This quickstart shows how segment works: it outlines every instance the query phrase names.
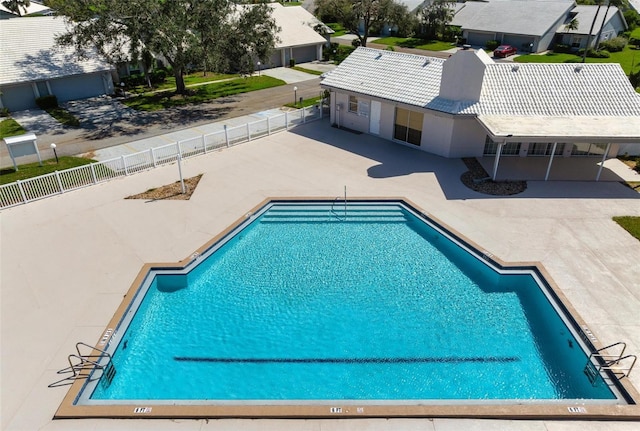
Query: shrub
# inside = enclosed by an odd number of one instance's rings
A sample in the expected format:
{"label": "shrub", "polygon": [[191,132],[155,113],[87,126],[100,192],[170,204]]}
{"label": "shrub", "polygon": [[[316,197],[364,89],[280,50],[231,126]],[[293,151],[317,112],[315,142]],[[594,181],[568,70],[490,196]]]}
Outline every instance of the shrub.
{"label": "shrub", "polygon": [[293,58],[292,57],[289,61],[289,66],[291,67],[295,67],[296,63],[295,59]]}
{"label": "shrub", "polygon": [[38,107],[44,110],[56,108],[58,105],[57,97],[54,95],[50,95],[46,96],[43,96],[36,99],[35,101]]}
{"label": "shrub", "polygon": [[154,70],[150,75],[150,79],[152,84],[160,84],[165,82],[167,76],[167,72],[162,69],[158,69],[160,70]]}
{"label": "shrub", "polygon": [[0,108],[0,117],[9,117],[10,113],[9,109],[5,107],[1,107],[3,108]]}
{"label": "shrub", "polygon": [[143,74],[139,73],[135,73],[125,77],[121,78],[121,81],[124,82],[127,87],[131,88],[139,86],[143,86],[146,85],[146,82]]}
{"label": "shrub", "polygon": [[610,52],[618,52],[622,51],[629,41],[623,37],[616,37],[609,40],[606,40],[600,43],[600,48]]}
{"label": "shrub", "polygon": [[556,53],[570,53],[572,52],[572,48],[570,45],[562,44],[555,44],[554,48],[553,46],[553,51]]}
{"label": "shrub", "polygon": [[488,40],[485,44],[486,49],[492,51],[496,49],[500,44],[497,40]]}
{"label": "shrub", "polygon": [[629,40],[629,44],[634,45],[635,47],[635,49],[640,49],[640,38],[632,38]]}
{"label": "shrub", "polygon": [[[608,58],[610,57],[610,53],[608,51],[604,50],[597,51],[593,49],[589,49],[587,52],[587,57],[594,58]],[[578,55],[581,56],[584,54],[584,49],[580,49],[578,52]]]}
{"label": "shrub", "polygon": [[361,45],[361,41],[357,38],[352,40],[351,45],[355,48],[359,47]]}

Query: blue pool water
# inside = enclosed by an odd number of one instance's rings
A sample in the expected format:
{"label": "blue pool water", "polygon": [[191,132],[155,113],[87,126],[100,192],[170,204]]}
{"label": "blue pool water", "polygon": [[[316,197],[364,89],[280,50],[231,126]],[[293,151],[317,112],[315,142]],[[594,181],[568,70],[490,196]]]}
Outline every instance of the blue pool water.
{"label": "blue pool water", "polygon": [[90,400],[493,400],[616,399],[603,381],[592,385],[583,372],[588,357],[535,279],[539,276],[523,267],[510,274],[501,274],[420,219],[410,208],[397,204],[350,204],[346,211],[340,206],[284,203],[271,205],[265,212],[248,220],[245,229],[233,232],[184,271],[172,273],[152,272],[112,342],[115,378],[93,385]]}

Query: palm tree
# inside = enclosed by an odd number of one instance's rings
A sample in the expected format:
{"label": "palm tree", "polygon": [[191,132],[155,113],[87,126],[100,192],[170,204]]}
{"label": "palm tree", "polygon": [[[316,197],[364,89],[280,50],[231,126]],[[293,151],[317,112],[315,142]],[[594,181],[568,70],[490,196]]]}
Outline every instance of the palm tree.
{"label": "palm tree", "polygon": [[600,10],[602,4],[602,0],[596,0],[596,1],[598,5],[595,16],[591,24],[587,39],[587,43],[583,54],[582,62],[583,64],[586,60],[586,56],[588,51],[590,47],[591,39],[592,32]]}
{"label": "palm tree", "polygon": [[622,2],[621,0],[608,0],[607,8],[606,8],[604,17],[599,31],[596,40],[595,45],[595,49],[598,50],[599,45],[602,34],[603,28],[605,25],[608,12],[612,4],[617,7],[619,8],[621,6]]}
{"label": "palm tree", "polygon": [[579,20],[578,22],[577,18],[573,18],[565,27],[565,32],[567,33],[572,30],[577,30],[579,26]]}
{"label": "palm tree", "polygon": [[2,1],[2,5],[10,11],[18,15],[18,16],[22,16],[20,9],[21,7],[26,14],[27,10],[27,7],[31,5],[29,0],[6,0]]}

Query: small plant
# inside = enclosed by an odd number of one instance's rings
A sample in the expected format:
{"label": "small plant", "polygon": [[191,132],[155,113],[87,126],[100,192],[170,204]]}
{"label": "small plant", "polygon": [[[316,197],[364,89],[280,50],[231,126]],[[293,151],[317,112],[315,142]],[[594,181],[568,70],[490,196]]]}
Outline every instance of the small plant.
{"label": "small plant", "polygon": [[296,60],[294,58],[290,58],[292,59],[289,59],[289,66],[291,67],[295,67],[296,63]]}
{"label": "small plant", "polygon": [[606,40],[600,43],[600,48],[610,52],[618,52],[622,51],[629,42],[627,38],[621,37],[616,37],[609,40]]}
{"label": "small plant", "polygon": [[562,44],[555,44],[555,45],[553,48],[553,52],[556,53],[570,53],[572,52],[572,48],[570,45]]}
{"label": "small plant", "polygon": [[36,99],[35,101],[38,107],[44,110],[53,109],[58,107],[58,103],[57,98],[55,95],[46,95],[48,96],[43,96]]}
{"label": "small plant", "polygon": [[497,40],[488,40],[485,44],[485,46],[487,50],[492,51],[496,49],[500,44]]}
{"label": "small plant", "polygon": [[10,113],[9,109],[5,107],[1,107],[3,108],[0,108],[0,117],[9,117]]}

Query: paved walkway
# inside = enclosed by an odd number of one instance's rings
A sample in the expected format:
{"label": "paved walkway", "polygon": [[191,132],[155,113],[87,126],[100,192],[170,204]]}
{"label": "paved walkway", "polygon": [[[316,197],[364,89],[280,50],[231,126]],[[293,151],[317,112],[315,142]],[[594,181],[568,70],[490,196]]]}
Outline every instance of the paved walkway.
{"label": "paved walkway", "polygon": [[[601,345],[621,340],[629,343],[629,353],[640,353],[640,285],[638,281],[640,243],[611,220],[612,215],[640,215],[640,195],[617,183],[571,182],[531,182],[523,194],[504,198],[481,195],[464,187],[459,179],[466,168],[459,159],[445,159],[366,135],[357,135],[331,128],[327,121],[310,123],[285,132],[184,161],[184,176],[204,174],[194,195],[187,201],[164,201],[124,200],[126,196],[176,181],[179,175],[175,164],[0,212],[0,283],[0,333],[2,341],[1,429],[5,431],[166,430],[204,431],[213,430],[349,431],[354,430],[423,431],[473,430],[558,431],[637,431],[637,423],[608,421],[592,422],[552,420],[511,421],[443,419],[281,420],[51,420],[68,388],[49,389],[46,385],[60,378],[55,372],[67,365],[66,359],[78,340],[96,344],[144,262],[175,262],[185,258],[267,197],[302,196],[331,198],[342,195],[345,186],[350,197],[401,196],[449,225],[497,257],[512,262],[540,261]],[[630,382],[640,388],[640,373],[631,373]]]}

